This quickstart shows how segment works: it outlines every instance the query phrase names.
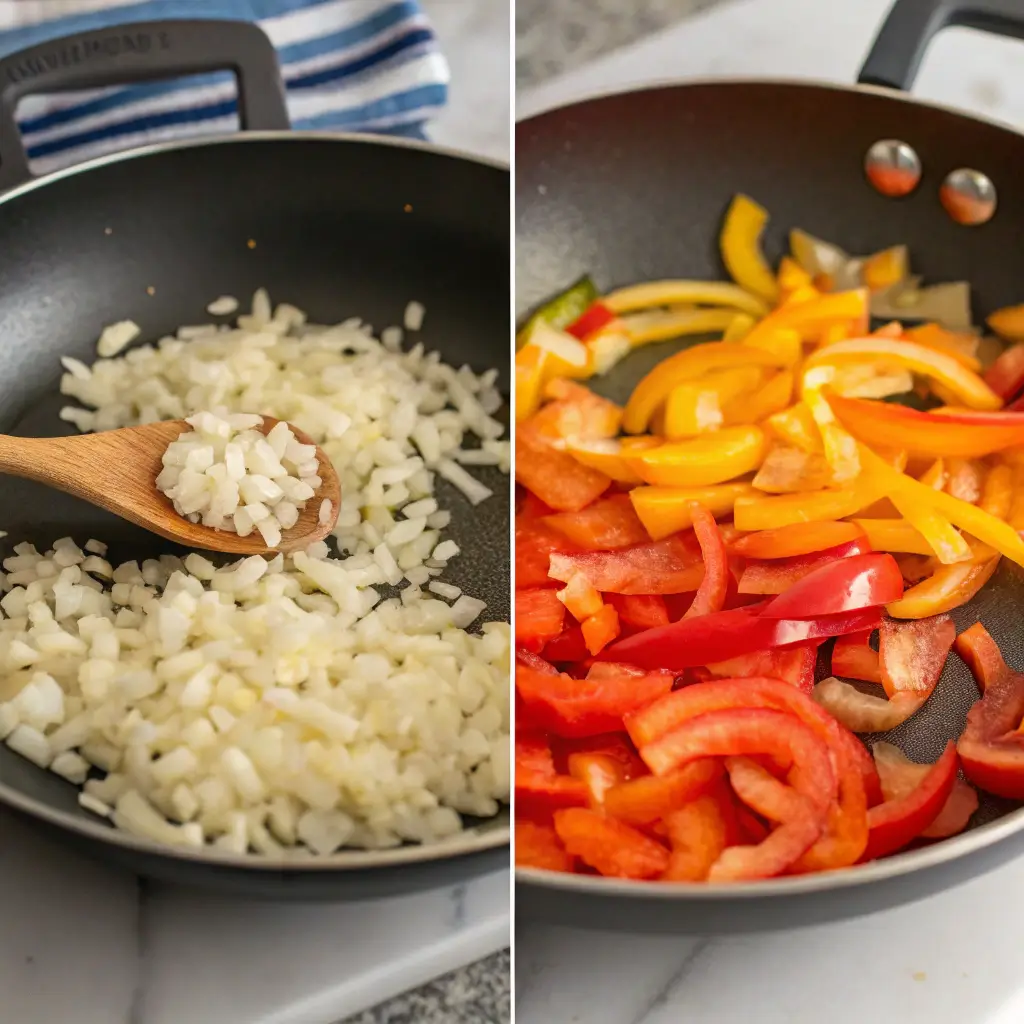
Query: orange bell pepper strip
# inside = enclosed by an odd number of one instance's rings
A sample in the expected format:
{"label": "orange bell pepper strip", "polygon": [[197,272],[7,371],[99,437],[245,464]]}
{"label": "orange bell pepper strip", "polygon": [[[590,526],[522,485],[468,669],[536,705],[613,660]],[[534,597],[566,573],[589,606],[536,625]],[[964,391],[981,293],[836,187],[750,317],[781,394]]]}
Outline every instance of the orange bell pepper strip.
{"label": "orange bell pepper strip", "polygon": [[722,413],[724,421],[728,426],[746,423],[758,423],[767,418],[786,409],[792,401],[795,378],[793,371],[785,370],[775,374],[753,394],[736,397],[723,406]]}
{"label": "orange bell pepper strip", "polygon": [[810,524],[798,524],[760,531],[740,537],[730,544],[731,553],[750,559],[768,559],[785,558],[809,554],[848,543],[861,537],[866,532],[853,523],[827,521]]}
{"label": "orange bell pepper strip", "polygon": [[833,471],[823,455],[809,453],[793,447],[777,445],[770,449],[752,482],[755,488],[770,493],[792,493],[819,490],[836,484]]}
{"label": "orange bell pepper strip", "polygon": [[669,865],[669,852],[663,845],[640,831],[615,819],[585,808],[569,808],[554,813],[555,829],[566,850],[605,876],[638,879],[654,878],[661,875]]}
{"label": "orange bell pepper strip", "polygon": [[667,440],[681,440],[717,429],[723,424],[723,416],[717,392],[697,382],[682,384],[672,389],[665,404],[663,430]]}
{"label": "orange bell pepper strip", "polygon": [[769,417],[766,426],[781,439],[805,451],[812,453],[823,453],[820,431],[808,406],[802,402],[798,402],[787,409]]}
{"label": "orange bell pepper strip", "polygon": [[978,507],[962,501],[942,492],[933,491],[890,466],[867,448],[861,445],[861,458],[868,476],[878,486],[883,486],[888,496],[903,495],[917,499],[924,507],[929,507],[972,536],[1024,567],[1024,541],[1011,526]]}
{"label": "orange bell pepper strip", "polygon": [[692,526],[693,522],[692,505],[696,502],[706,508],[715,516],[730,515],[736,502],[739,498],[755,496],[758,492],[748,483],[734,482],[699,488],[643,486],[631,490],[629,496],[636,512],[652,540],[659,540]]}
{"label": "orange bell pepper strip", "polygon": [[816,341],[823,332],[838,322],[852,323],[857,327],[867,328],[869,295],[867,289],[855,289],[847,291],[804,297],[797,292],[790,296],[788,301],[759,322],[752,334],[763,335],[781,328],[796,330],[804,341]]}
{"label": "orange bell pepper strip", "polygon": [[1010,513],[1013,497],[1013,470],[1009,465],[1000,464],[990,468],[985,478],[981,496],[978,504],[980,508],[999,519],[1006,519]]}
{"label": "orange bell pepper strip", "polygon": [[590,654],[594,657],[609,644],[618,637],[620,630],[619,618],[616,610],[611,604],[601,606],[599,611],[582,621],[581,626],[584,642]]}
{"label": "orange bell pepper strip", "polygon": [[726,214],[719,240],[721,254],[727,270],[735,282],[747,291],[758,296],[770,304],[775,304],[779,297],[779,286],[761,250],[761,237],[768,219],[767,211],[744,194],[737,194],[733,199]]}
{"label": "orange bell pepper strip", "polygon": [[676,771],[663,776],[645,775],[621,783],[609,789],[605,794],[604,811],[611,816],[635,826],[651,825],[714,787],[722,779],[723,769],[717,761],[709,758],[693,762]]}
{"label": "orange bell pepper strip", "polygon": [[517,867],[536,868],[553,871],[572,872],[574,865],[574,858],[566,851],[553,826],[533,821],[527,817],[517,818],[515,828],[515,862]]}
{"label": "orange bell pepper strip", "polygon": [[563,589],[556,592],[557,599],[562,602],[566,609],[579,623],[600,612],[605,605],[600,593],[581,574],[571,578]]}
{"label": "orange bell pepper strip", "polygon": [[733,316],[728,326],[723,333],[722,340],[733,342],[738,342],[743,340],[750,332],[756,323],[756,318],[747,313],[736,312]]}
{"label": "orange bell pepper strip", "polygon": [[695,381],[701,387],[706,387],[715,391],[720,403],[723,407],[738,397],[748,395],[758,389],[763,383],[768,371],[759,366],[744,366],[728,369],[714,370]]}
{"label": "orange bell pepper strip", "polygon": [[1012,485],[1012,496],[1010,508],[1005,520],[1014,530],[1021,531],[1024,527],[1024,464],[1018,463],[1013,466]]}
{"label": "orange bell pepper strip", "polygon": [[978,463],[972,460],[952,458],[947,461],[947,478],[945,489],[952,496],[973,504],[977,503],[981,497],[985,473],[983,467]]}
{"label": "orange bell pepper strip", "polygon": [[727,847],[738,842],[737,814],[729,791],[723,786],[720,791],[705,794],[666,815],[664,821],[672,847],[668,867],[660,877],[662,881],[690,882],[705,881],[712,867]]}
{"label": "orange bell pepper strip", "polygon": [[742,338],[742,342],[754,348],[758,348],[776,354],[785,367],[796,367],[803,355],[803,343],[799,332],[791,328],[780,327],[760,332],[753,330]]}
{"label": "orange bell pepper strip", "polygon": [[904,519],[858,518],[851,523],[864,531],[874,550],[893,553],[909,553],[930,556],[934,553],[931,546],[919,530]]}
{"label": "orange bell pepper strip", "polygon": [[630,466],[649,484],[674,487],[703,487],[728,481],[755,470],[763,459],[766,447],[764,433],[757,426],[739,426],[727,428],[686,441],[674,442],[627,455]]}
{"label": "orange bell pepper strip", "polygon": [[904,280],[909,272],[907,247],[900,245],[878,252],[864,260],[862,267],[862,278],[865,285],[872,291],[884,290]]}
{"label": "orange bell pepper strip", "polygon": [[994,574],[1000,560],[999,554],[986,546],[973,541],[970,545],[972,558],[968,561],[939,567],[930,577],[905,591],[901,599],[888,605],[887,612],[892,618],[909,619],[924,618],[950,611],[966,603],[974,597]]}
{"label": "orange bell pepper strip", "polygon": [[948,389],[964,405],[971,409],[994,410],[1001,408],[1002,401],[981,377],[966,368],[953,357],[914,342],[874,337],[862,337],[839,342],[814,352],[807,361],[807,368],[853,361],[873,360],[897,365],[919,375],[927,377]]}
{"label": "orange bell pepper strip", "polygon": [[977,622],[955,638],[954,645],[957,652],[968,666],[983,694],[993,685],[998,686],[1014,674],[1007,665],[998,646],[982,623]]}
{"label": "orange bell pepper strip", "polygon": [[545,437],[557,442],[569,438],[592,439],[612,438],[618,434],[621,422],[622,412],[619,406],[571,380],[559,378],[546,383],[542,397],[550,400],[539,410],[529,422],[529,426]]}
{"label": "orange bell pepper strip", "polygon": [[618,483],[633,485],[642,483],[640,476],[632,469],[627,461],[626,455],[630,452],[657,447],[663,442],[658,438],[646,436],[632,438],[583,440],[576,438],[567,438],[564,450],[583,466],[602,474]]}
{"label": "orange bell pepper strip", "polygon": [[795,524],[844,519],[877,501],[884,492],[878,483],[858,478],[850,486],[813,492],[766,497],[738,498],[734,506],[734,523],[741,531],[760,531]]}
{"label": "orange bell pepper strip", "polygon": [[1024,413],[973,413],[967,410],[946,413],[924,412],[895,404],[840,396],[830,391],[827,399],[838,421],[857,439],[872,447],[898,445],[912,454],[934,457],[959,458],[980,458],[1011,446],[1024,444]]}
{"label": "orange bell pepper strip", "polygon": [[958,360],[962,365],[976,373],[980,372],[981,364],[976,355],[979,343],[976,335],[951,331],[937,323],[926,323],[906,330],[902,333],[906,339],[947,354]]}
{"label": "orange bell pepper strip", "polygon": [[735,316],[735,311],[731,309],[695,309],[690,306],[664,310],[649,310],[623,315],[618,322],[634,348],[649,343],[665,341],[687,336],[724,332],[729,328]]}
{"label": "orange bell pepper strip", "polygon": [[986,322],[991,329],[1002,338],[1014,341],[1024,341],[1024,304],[1000,308],[986,318]]}
{"label": "orange bell pepper strip", "polygon": [[673,388],[683,383],[690,382],[714,370],[754,366],[778,367],[783,363],[774,353],[750,347],[746,343],[724,342],[710,342],[693,346],[662,361],[642,379],[632,393],[624,411],[623,428],[627,433],[640,434],[646,429],[653,415],[665,401]]}
{"label": "orange bell pepper strip", "polygon": [[763,300],[734,284],[717,281],[706,281],[669,279],[643,283],[618,289],[602,297],[600,301],[617,315],[637,310],[685,304],[724,307],[748,313],[756,317],[763,317],[768,311],[768,306]]}
{"label": "orange bell pepper strip", "polygon": [[794,259],[788,255],[781,258],[777,274],[777,283],[780,298],[784,300],[798,289],[805,288],[812,285],[812,276]]}
{"label": "orange bell pepper strip", "polygon": [[522,421],[533,415],[540,407],[545,379],[545,370],[549,355],[545,349],[534,345],[526,345],[515,354],[515,418],[517,423]]}
{"label": "orange bell pepper strip", "polygon": [[944,459],[940,457],[934,460],[931,464],[918,478],[919,482],[935,490],[941,491],[945,489],[947,480],[947,476]]}

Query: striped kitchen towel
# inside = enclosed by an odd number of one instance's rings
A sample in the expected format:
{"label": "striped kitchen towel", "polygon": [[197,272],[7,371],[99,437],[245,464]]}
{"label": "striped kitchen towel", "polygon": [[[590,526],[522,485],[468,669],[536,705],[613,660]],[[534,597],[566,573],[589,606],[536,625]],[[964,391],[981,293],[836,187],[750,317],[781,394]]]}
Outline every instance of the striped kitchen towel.
{"label": "striped kitchen towel", "polygon": [[[383,132],[423,137],[423,125],[445,105],[449,71],[427,18],[416,0],[46,0],[0,0],[0,57],[57,37],[117,24],[164,19],[203,18],[256,20],[275,45],[287,89],[289,112],[293,128]],[[146,143],[228,131],[238,128],[235,80],[230,73],[214,73],[172,81],[25,98],[16,111],[33,171],[43,173],[112,151]]]}

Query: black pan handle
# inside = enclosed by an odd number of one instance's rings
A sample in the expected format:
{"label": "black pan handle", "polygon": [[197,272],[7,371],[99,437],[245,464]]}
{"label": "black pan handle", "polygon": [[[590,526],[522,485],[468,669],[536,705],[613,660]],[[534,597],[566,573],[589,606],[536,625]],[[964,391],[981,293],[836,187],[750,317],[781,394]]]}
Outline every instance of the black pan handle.
{"label": "black pan handle", "polygon": [[274,47],[261,29],[254,24],[238,20],[197,19],[142,22],[109,27],[54,39],[0,59],[0,191],[32,178],[15,115],[18,102],[27,95],[118,85],[216,71],[233,71],[237,77],[240,121],[243,130],[276,130],[290,128],[283,83]]}
{"label": "black pan handle", "polygon": [[925,53],[934,36],[946,27],[967,27],[1006,36],[1024,39],[1024,0],[897,0],[877,36],[858,78],[859,83],[909,91]]}

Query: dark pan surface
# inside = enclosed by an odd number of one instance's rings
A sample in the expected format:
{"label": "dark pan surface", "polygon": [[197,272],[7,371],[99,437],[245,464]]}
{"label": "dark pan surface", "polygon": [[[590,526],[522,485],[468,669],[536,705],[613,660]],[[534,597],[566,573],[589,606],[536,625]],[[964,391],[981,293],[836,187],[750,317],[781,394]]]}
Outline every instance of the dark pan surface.
{"label": "dark pan surface", "polygon": [[[722,216],[734,193],[745,192],[771,213],[765,248],[773,263],[784,253],[789,229],[797,227],[863,255],[901,242],[910,246],[912,267],[928,281],[970,280],[976,321],[998,306],[1024,301],[1024,257],[1018,239],[1024,216],[1024,192],[1015,187],[1024,153],[1024,138],[1008,130],[889,93],[788,83],[729,82],[668,87],[605,97],[538,116],[517,126],[516,217],[516,317],[587,272],[602,290],[658,278],[728,279],[716,246]],[[519,874],[544,888],[524,887],[519,902],[525,912],[599,926],[684,931],[747,930],[862,913],[926,894],[1014,853],[1023,839],[964,861],[922,869],[913,883],[901,873],[916,864],[913,853],[859,872],[865,884],[839,890],[836,876],[821,876],[798,896],[796,879],[782,879],[742,894],[721,886],[697,895],[692,887],[619,885],[603,890],[594,879]],[[954,654],[932,699],[910,721],[886,736],[918,761],[932,761],[961,730],[978,691],[964,663]],[[996,639],[1011,666],[1024,670],[1024,572],[1004,559],[997,575],[971,604],[953,613],[959,630],[980,619]],[[885,199],[866,183],[862,161],[871,144],[886,137],[906,141],[918,151],[925,169],[920,187],[906,200]],[[966,228],[951,222],[938,201],[938,188],[948,171],[965,165],[984,171],[1000,191],[995,218],[981,227]],[[681,346],[669,343],[641,348],[594,387],[621,402],[648,369]],[[1024,827],[1024,814],[1005,801],[984,797],[972,828],[1008,816],[1000,825]],[[942,843],[948,860],[990,840],[977,833]],[[994,840],[1003,829],[984,831]],[[609,902],[594,901],[604,890]]]}
{"label": "dark pan surface", "polygon": [[[46,437],[69,432],[57,416],[62,353],[92,362],[98,333],[108,322],[131,317],[141,326],[143,339],[152,341],[183,323],[208,322],[205,305],[220,294],[237,295],[244,307],[255,288],[266,285],[273,301],[290,301],[324,324],[358,315],[378,329],[401,322],[406,303],[415,298],[428,308],[420,339],[451,363],[501,368],[501,390],[508,390],[509,177],[507,170],[414,145],[287,133],[160,149],[81,170],[14,192],[0,200],[0,431]],[[353,852],[287,866],[205,852],[184,856],[112,831],[78,808],[75,788],[0,746],[0,801],[44,818],[68,840],[144,873],[261,894],[307,897],[364,897],[453,882],[507,864],[508,814],[487,822],[463,841],[432,848],[411,846],[383,853]],[[107,540],[115,559],[148,557],[169,550],[164,542],[84,503],[27,481],[0,479],[0,528],[10,531],[0,551],[25,538],[43,548],[62,535]],[[488,602],[487,618],[509,616],[509,478],[490,470],[479,475],[497,494],[476,510],[442,480],[438,498],[454,513],[450,534],[462,548],[450,580]]]}

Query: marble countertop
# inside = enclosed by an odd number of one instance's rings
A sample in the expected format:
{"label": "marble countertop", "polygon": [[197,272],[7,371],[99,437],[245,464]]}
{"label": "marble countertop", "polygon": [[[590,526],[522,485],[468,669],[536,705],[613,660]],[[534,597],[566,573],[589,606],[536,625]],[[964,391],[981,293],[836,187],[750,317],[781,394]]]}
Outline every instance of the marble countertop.
{"label": "marble countertop", "polygon": [[[635,936],[516,923],[516,1015],[520,1024],[813,1024],[826,1019],[833,1024],[911,1024],[1020,1024],[1024,1016],[1024,919],[1015,913],[1017,893],[1024,884],[1024,859],[920,903],[857,920],[799,930],[727,938]],[[700,13],[690,20],[517,93],[518,117],[591,95],[665,81],[721,77],[805,78],[851,83],[889,7],[889,0],[737,0]],[[955,28],[945,32],[933,43],[915,85],[914,94],[1024,128],[1024,44]]]}

